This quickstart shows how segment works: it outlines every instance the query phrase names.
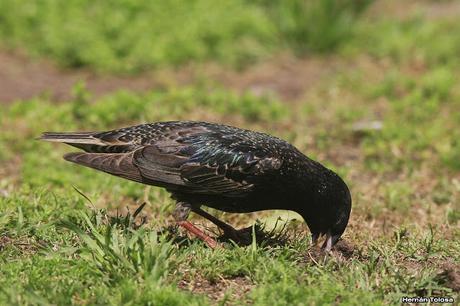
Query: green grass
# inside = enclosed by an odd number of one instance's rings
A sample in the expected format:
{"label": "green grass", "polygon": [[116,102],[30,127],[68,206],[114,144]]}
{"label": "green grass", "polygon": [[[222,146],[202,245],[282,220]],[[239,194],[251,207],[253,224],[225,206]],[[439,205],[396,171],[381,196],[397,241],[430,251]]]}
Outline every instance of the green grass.
{"label": "green grass", "polygon": [[344,1],[329,0],[301,1],[283,1],[259,0],[267,9],[269,14],[277,28],[284,44],[293,50],[296,54],[301,55],[312,53],[328,53],[334,51],[348,40],[352,36],[357,18],[374,0]]}
{"label": "green grass", "polygon": [[389,57],[400,63],[417,63],[432,66],[440,65],[459,64],[457,55],[460,49],[460,38],[450,35],[451,31],[458,31],[459,26],[455,18],[440,19],[435,22],[428,22],[420,16],[414,15],[400,22],[396,22],[390,18],[382,18],[376,23],[363,22],[355,27],[355,39],[354,43],[347,46],[347,48],[355,49],[353,48],[365,49],[373,56],[382,58]]}
{"label": "green grass", "polygon": [[21,2],[7,0],[0,3],[0,44],[12,48],[26,49],[33,54],[48,56],[69,67],[89,66],[100,71],[132,73],[164,66],[175,66],[191,61],[200,62],[212,60],[240,67],[285,49],[283,45],[301,54],[310,51],[331,52],[349,37],[355,21],[355,16],[365,8],[370,0],[360,1],[315,0],[306,2],[302,0],[288,1],[212,1],[208,0],[186,1],[119,1],[114,3],[74,0],[63,3],[54,0]]}
{"label": "green grass", "polygon": [[[206,53],[210,43],[182,36],[171,11],[154,24],[170,23],[174,34],[160,36],[192,45],[177,49],[187,53],[182,59],[165,57],[157,62],[166,65],[181,63],[185,58],[195,61],[212,58],[223,62],[235,60],[247,46],[241,42],[239,51],[227,37],[234,39],[235,24],[245,24],[244,37],[261,46],[255,57],[287,48],[301,52],[333,52],[328,59],[316,56],[317,61],[337,61],[336,69],[309,89],[299,101],[281,101],[275,98],[237,92],[208,80],[184,87],[168,87],[145,92],[119,91],[94,99],[81,83],[75,86],[73,99],[56,104],[43,96],[0,107],[0,136],[0,305],[68,304],[197,305],[233,304],[278,305],[399,305],[401,296],[451,296],[459,299],[459,288],[455,280],[460,274],[460,182],[459,178],[460,134],[460,90],[458,79],[457,39],[451,34],[457,23],[449,19],[427,19],[420,15],[398,20],[366,17],[352,20],[334,15],[330,30],[324,29],[324,36],[306,31],[310,22],[322,24],[326,17],[319,14],[303,21],[296,2],[237,2],[216,5],[215,17],[222,25],[209,28],[194,18],[189,30],[202,35],[215,30],[222,53]],[[288,140],[308,155],[338,172],[350,186],[353,197],[352,217],[341,246],[328,257],[320,256],[311,246],[307,228],[302,222],[290,221],[285,229],[286,243],[273,243],[258,235],[249,246],[239,246],[226,242],[223,249],[211,250],[201,242],[169,228],[174,203],[164,189],[147,187],[65,162],[60,156],[74,149],[64,145],[46,143],[33,140],[44,131],[103,130],[144,122],[180,119],[214,121],[267,132]],[[119,53],[113,46],[121,37],[105,37],[102,18],[95,18],[81,28],[72,28],[85,14],[80,8],[84,4],[93,8],[96,15],[108,9],[108,5],[74,1],[63,8],[62,17],[54,11],[60,4],[49,1],[11,7],[12,2],[4,1],[0,5],[9,9],[9,15],[0,9],[0,24],[11,24],[0,31],[5,43],[25,47],[32,53],[47,54],[65,64],[86,65],[97,70],[134,72],[140,70],[140,61],[147,60],[146,68],[157,64],[148,55],[128,61],[134,53]],[[179,3],[136,5],[128,1],[118,3],[106,14],[115,21],[112,26],[133,33],[126,36],[128,45],[138,38],[143,45],[157,29],[141,33],[135,24],[128,23],[130,11],[120,9],[132,6],[132,14],[148,15],[159,6],[173,6]],[[264,212],[252,215],[219,214],[223,219],[239,227],[250,226],[258,219],[270,225],[281,214],[284,222],[291,217],[279,212]],[[83,48],[77,47],[73,58],[67,54],[81,37],[90,40],[86,46],[100,50],[81,61]],[[67,52],[59,53],[54,45],[46,41],[37,50],[36,35],[46,33]],[[195,0],[181,10],[194,17],[208,2]],[[355,129],[356,122],[380,121],[381,129]],[[68,27],[82,32],[74,37],[60,27],[65,15],[71,18]],[[308,3],[321,12],[335,1]],[[195,58],[189,49],[202,44],[206,50]],[[150,42],[166,55],[173,44],[158,44]],[[350,17],[359,15],[362,7],[344,9]],[[135,211],[145,201],[146,207],[137,217]],[[241,14],[229,18],[226,10]],[[200,223],[202,219],[192,216],[192,221]],[[316,49],[307,45],[317,41]],[[350,24],[344,33],[339,29]],[[85,31],[97,37],[86,37]],[[70,36],[67,42],[60,35]],[[296,45],[305,39],[306,45]]]}
{"label": "green grass", "polygon": [[[102,211],[89,212],[77,196],[56,195],[23,191],[13,198],[17,209],[9,213],[9,220],[3,223],[3,236],[12,240],[3,247],[2,257],[0,302],[26,304],[36,302],[66,304],[74,303],[93,304],[121,304],[128,301],[134,304],[141,304],[190,305],[208,303],[204,297],[189,294],[178,289],[173,284],[184,278],[200,277],[215,282],[223,277],[230,280],[236,277],[247,279],[253,288],[247,298],[257,305],[267,305],[270,300],[276,299],[276,305],[288,305],[292,303],[325,304],[339,302],[352,305],[364,301],[373,305],[383,305],[408,294],[450,294],[450,290],[438,275],[433,263],[459,253],[460,247],[438,237],[438,233],[429,231],[421,236],[407,237],[397,233],[391,238],[382,237],[368,245],[365,250],[360,247],[352,258],[345,261],[334,257],[325,258],[319,257],[313,262],[308,258],[309,244],[308,238],[298,238],[285,247],[261,247],[254,244],[249,247],[229,246],[225,249],[212,251],[196,241],[186,245],[174,245],[149,226],[135,229],[121,216],[116,224]],[[53,206],[53,212],[37,211],[38,206]],[[10,205],[3,198],[0,203],[2,210]],[[17,201],[22,195],[28,201]]]}

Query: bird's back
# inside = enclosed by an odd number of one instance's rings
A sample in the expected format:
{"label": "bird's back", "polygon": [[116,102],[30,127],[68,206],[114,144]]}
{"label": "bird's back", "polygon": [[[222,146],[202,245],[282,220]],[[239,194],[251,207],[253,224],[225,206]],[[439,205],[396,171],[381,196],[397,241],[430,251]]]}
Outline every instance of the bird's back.
{"label": "bird's back", "polygon": [[298,154],[297,150],[285,141],[266,134],[213,123],[186,121],[172,121],[139,125],[105,132],[67,133],[44,133],[41,139],[49,141],[63,142],[86,151],[65,155],[66,160],[135,181],[165,187],[172,191],[184,193],[207,195],[220,195],[228,197],[243,197],[253,190],[268,182],[282,167],[287,152]]}

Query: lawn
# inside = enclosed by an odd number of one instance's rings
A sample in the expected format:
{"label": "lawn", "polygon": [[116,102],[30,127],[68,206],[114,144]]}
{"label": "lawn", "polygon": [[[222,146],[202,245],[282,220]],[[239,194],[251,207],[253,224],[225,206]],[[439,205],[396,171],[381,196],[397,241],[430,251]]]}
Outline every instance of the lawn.
{"label": "lawn", "polygon": [[[103,95],[89,91],[83,82],[77,83],[66,101],[55,101],[48,92],[27,100],[0,101],[0,305],[130,304],[135,305],[389,305],[399,305],[403,296],[430,296],[460,298],[460,106],[459,67],[460,41],[458,37],[460,9],[456,2],[340,1],[248,1],[216,2],[207,0],[158,2],[121,1],[116,4],[86,1],[34,1],[20,5],[8,0],[0,2],[0,52],[20,52],[32,58],[46,58],[68,72],[83,69],[102,76],[155,74],[156,69],[168,70],[172,79],[180,77],[182,69],[203,71],[213,66],[222,76],[229,70],[243,78],[263,67],[263,78],[249,80],[262,86],[238,86],[221,78],[217,81],[205,73],[186,85],[174,81],[142,91],[120,89]],[[280,211],[235,215],[209,210],[232,224],[256,233],[247,247],[223,240],[223,248],[211,250],[200,241],[175,228],[171,214],[174,204],[165,190],[133,183],[65,162],[60,156],[74,149],[35,140],[43,131],[102,130],[146,122],[181,119],[213,121],[266,132],[288,140],[307,155],[339,173],[349,185],[354,202],[350,223],[339,245],[327,257],[313,248],[307,227],[295,214]],[[281,83],[278,60],[287,62],[293,71],[322,71],[303,80],[295,74]],[[194,215],[191,221],[216,236],[220,235],[215,227]],[[297,93],[288,94],[295,84]]]}

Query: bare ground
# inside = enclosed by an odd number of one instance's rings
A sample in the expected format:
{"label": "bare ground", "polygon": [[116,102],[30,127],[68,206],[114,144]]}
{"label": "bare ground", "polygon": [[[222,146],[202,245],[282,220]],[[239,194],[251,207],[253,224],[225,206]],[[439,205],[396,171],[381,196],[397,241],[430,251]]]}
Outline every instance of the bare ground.
{"label": "bare ground", "polygon": [[[179,288],[195,293],[204,294],[213,301],[219,301],[219,305],[236,305],[236,300],[240,305],[243,301],[240,299],[246,295],[255,286],[249,279],[244,277],[222,278],[216,280],[212,282],[200,275],[194,275],[193,278],[185,277],[177,284]],[[182,271],[182,273],[187,274],[186,270]]]}
{"label": "bare ground", "polygon": [[89,90],[97,96],[120,88],[124,88],[136,90],[145,90],[155,85],[155,80],[151,78],[135,77],[98,76],[90,72],[82,70],[68,70],[60,69],[49,61],[41,59],[32,59],[18,52],[14,53],[10,52],[0,51],[0,102],[8,103],[17,100],[29,99],[44,94],[50,95],[53,100],[60,101],[71,98],[71,89],[78,81],[85,81]]}
{"label": "bare ground", "polygon": [[171,85],[184,85],[191,84],[200,80],[213,80],[237,91],[250,91],[256,94],[273,94],[285,100],[294,100],[299,98],[328,72],[332,71],[333,63],[327,59],[296,59],[289,55],[280,55],[267,62],[254,65],[244,71],[236,71],[213,64],[189,65],[176,70],[158,70],[136,76],[102,75],[84,69],[72,70],[60,68],[48,60],[30,58],[19,52],[0,51],[0,103],[8,103],[18,100],[30,99],[39,95],[48,95],[53,101],[64,101],[72,98],[72,88],[78,81],[84,81],[88,90],[96,97],[121,89],[137,91],[144,91],[154,88],[159,88]]}

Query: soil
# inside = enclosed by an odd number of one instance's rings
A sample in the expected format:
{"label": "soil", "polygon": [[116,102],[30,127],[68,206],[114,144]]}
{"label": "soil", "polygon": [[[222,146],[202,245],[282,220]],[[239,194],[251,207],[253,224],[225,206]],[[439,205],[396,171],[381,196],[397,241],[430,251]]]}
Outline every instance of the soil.
{"label": "soil", "polygon": [[439,278],[445,283],[446,287],[450,288],[455,292],[460,292],[460,264],[456,264],[450,261],[444,263],[441,267],[441,271],[438,275]]}
{"label": "soil", "polygon": [[274,95],[289,101],[298,99],[310,88],[324,76],[333,69],[333,61],[326,59],[297,59],[290,55],[280,55],[266,62],[254,65],[243,71],[236,71],[214,64],[207,64],[189,65],[176,70],[158,70],[134,76],[109,75],[99,74],[83,69],[64,69],[57,66],[48,60],[31,58],[18,51],[10,52],[0,50],[0,103],[10,103],[16,100],[23,100],[46,94],[52,101],[64,101],[72,98],[72,87],[80,81],[85,82],[87,88],[92,94],[94,98],[121,89],[137,91],[146,91],[153,88],[159,88],[174,85],[184,85],[191,84],[204,80],[211,80],[225,85],[226,88],[232,89],[240,92],[249,91],[257,95]]}
{"label": "soil", "polygon": [[[242,277],[238,277],[225,279],[225,278],[218,279],[212,282],[198,274],[191,279],[185,278],[180,281],[178,285],[179,288],[195,293],[204,294],[212,301],[220,305],[239,305],[244,303],[241,298],[246,296],[254,286],[249,279]],[[180,271],[186,275],[187,271]]]}
{"label": "soil", "polygon": [[78,81],[85,81],[88,88],[96,97],[114,90],[125,88],[139,91],[148,89],[155,85],[154,78],[136,77],[104,76],[100,76],[85,70],[68,70],[60,69],[49,61],[41,59],[32,59],[18,52],[14,53],[10,52],[0,51],[0,103],[8,103],[17,100],[29,99],[41,95],[48,95],[53,101],[62,101],[71,98],[71,89]]}
{"label": "soil", "polygon": [[21,237],[10,238],[10,237],[6,235],[2,235],[0,238],[0,251],[2,251],[8,247],[11,247],[15,249],[19,252],[23,254],[35,254],[38,250],[46,245],[46,241],[37,241],[32,238],[23,236]]}
{"label": "soil", "polygon": [[456,1],[429,1],[407,0],[403,1],[395,0],[378,0],[368,9],[367,15],[372,18],[379,16],[384,12],[387,17],[395,18],[399,20],[406,20],[415,16],[422,16],[429,19],[439,19],[458,18],[460,10],[460,2]]}

